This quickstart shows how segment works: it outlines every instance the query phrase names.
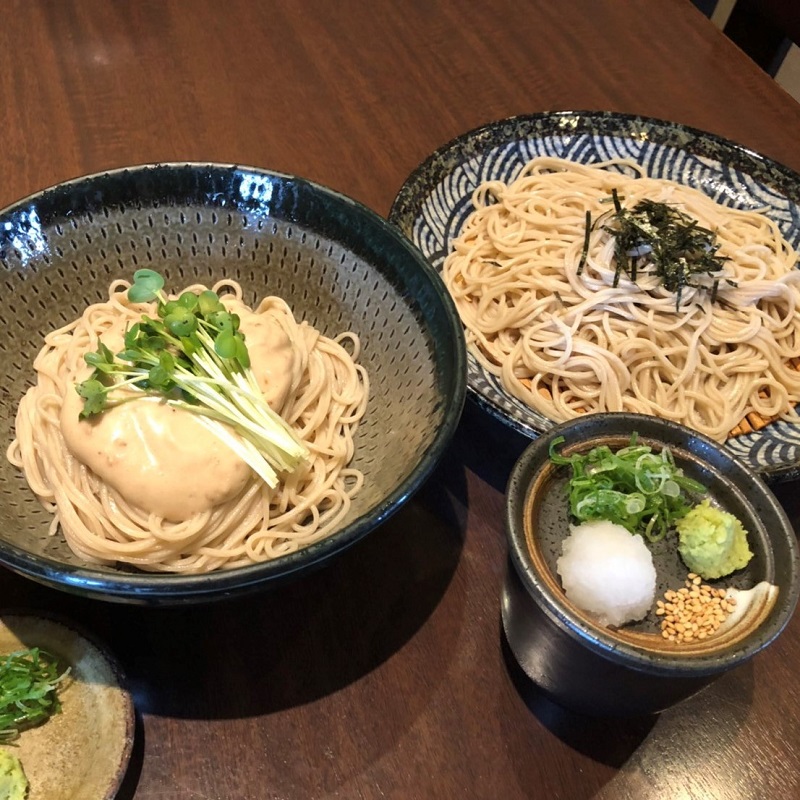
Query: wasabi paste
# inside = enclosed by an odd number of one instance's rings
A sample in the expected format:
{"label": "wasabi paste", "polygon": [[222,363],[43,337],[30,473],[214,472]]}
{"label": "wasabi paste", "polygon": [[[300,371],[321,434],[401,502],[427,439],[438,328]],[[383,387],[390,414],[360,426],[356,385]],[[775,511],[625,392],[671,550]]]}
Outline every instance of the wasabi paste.
{"label": "wasabi paste", "polygon": [[720,578],[745,567],[753,556],[747,541],[747,532],[737,518],[731,514],[714,507],[706,499],[687,513],[676,525],[679,538],[679,552],[688,569],[706,579]]}
{"label": "wasabi paste", "polygon": [[14,755],[6,750],[0,749],[0,800],[23,800],[27,797],[28,782],[19,759]]}

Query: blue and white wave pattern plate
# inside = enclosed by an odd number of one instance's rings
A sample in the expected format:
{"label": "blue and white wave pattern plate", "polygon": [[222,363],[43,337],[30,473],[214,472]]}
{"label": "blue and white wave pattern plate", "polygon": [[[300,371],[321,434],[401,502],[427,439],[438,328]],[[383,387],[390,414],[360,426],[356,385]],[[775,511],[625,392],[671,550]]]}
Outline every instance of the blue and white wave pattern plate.
{"label": "blue and white wave pattern plate", "polygon": [[[792,246],[800,251],[800,176],[777,163],[712,134],[661,121],[610,113],[559,112],[507,119],[493,123],[459,137],[435,152],[409,177],[394,202],[389,219],[403,231],[439,271],[472,208],[471,192],[486,180],[512,181],[528,161],[538,156],[552,156],[589,164],[623,157],[637,162],[652,176],[669,179],[701,190],[721,204],[735,208],[763,210],[776,221]],[[800,425],[778,421],[757,432],[733,438],[726,445],[735,456],[768,479],[777,480],[800,476]],[[506,392],[497,377],[485,370],[470,353],[468,357],[468,384],[471,396],[482,408],[523,434],[533,437],[555,424]]]}

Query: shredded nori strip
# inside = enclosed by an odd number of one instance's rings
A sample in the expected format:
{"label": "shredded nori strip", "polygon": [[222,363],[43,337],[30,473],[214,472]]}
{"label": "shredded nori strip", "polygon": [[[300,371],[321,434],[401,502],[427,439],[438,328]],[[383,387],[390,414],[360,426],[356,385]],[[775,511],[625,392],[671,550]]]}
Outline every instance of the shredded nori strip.
{"label": "shredded nori strip", "polygon": [[[717,300],[718,284],[727,259],[717,254],[720,247],[714,232],[699,225],[697,220],[667,203],[643,200],[629,209],[623,208],[615,188],[612,195],[615,211],[603,216],[602,229],[615,236],[615,273],[612,286],[617,287],[623,271],[635,282],[639,274],[655,274],[667,290],[676,294],[676,311],[680,306],[685,287],[704,289],[710,292],[712,301]],[[588,237],[591,223],[587,220],[585,251],[588,251]],[[582,255],[579,273],[586,259]],[[735,286],[734,282],[726,278],[728,284]]]}
{"label": "shredded nori strip", "polygon": [[580,275],[584,269],[588,255],[590,240],[590,236],[592,228],[591,212],[587,209],[585,216],[585,230],[583,247],[580,261],[577,270],[577,274]]}

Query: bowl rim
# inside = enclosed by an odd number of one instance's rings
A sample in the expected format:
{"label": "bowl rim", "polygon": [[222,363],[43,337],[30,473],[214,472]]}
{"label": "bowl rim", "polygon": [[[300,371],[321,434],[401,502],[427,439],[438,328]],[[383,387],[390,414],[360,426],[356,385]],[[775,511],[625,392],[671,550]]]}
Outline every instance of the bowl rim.
{"label": "bowl rim", "polygon": [[563,109],[520,114],[499,118],[483,123],[457,135],[440,145],[428,155],[408,174],[393,200],[387,219],[399,227],[402,220],[408,213],[407,205],[412,204],[413,196],[423,190],[428,194],[450,170],[444,159],[450,152],[460,150],[465,144],[488,137],[501,126],[533,125],[550,121],[560,122],[564,127],[565,133],[573,132],[579,127],[594,122],[622,123],[632,127],[637,124],[647,127],[670,129],[688,134],[695,140],[705,140],[725,149],[731,155],[736,154],[743,164],[768,169],[776,180],[788,180],[796,187],[794,193],[796,202],[800,203],[800,174],[783,163],[721,135],[693,126],[648,115],[596,109]]}
{"label": "bowl rim", "polygon": [[[98,599],[147,604],[170,604],[193,603],[238,595],[269,584],[273,585],[322,564],[347,549],[386,521],[405,504],[427,479],[437,465],[457,428],[466,398],[466,348],[464,332],[453,300],[427,259],[399,229],[366,205],[338,191],[310,179],[261,167],[210,161],[164,161],[123,166],[75,177],[34,192],[0,210],[0,221],[11,215],[27,211],[29,206],[66,199],[78,186],[83,190],[105,182],[145,176],[156,179],[179,173],[209,172],[219,177],[243,173],[282,182],[325,199],[364,225],[363,239],[365,231],[375,231],[388,238],[394,247],[415,265],[439,303],[450,334],[450,393],[444,408],[441,424],[414,467],[392,491],[371,509],[336,532],[298,551],[257,564],[193,575],[170,573],[108,572],[88,566],[65,564],[49,557],[32,554],[10,542],[0,539],[0,562],[20,574],[46,585]],[[209,203],[209,208],[240,211],[238,207],[221,202],[219,206]],[[88,193],[82,192],[88,206],[75,208],[76,214],[90,211]]]}
{"label": "bowl rim", "polygon": [[[792,524],[779,502],[761,478],[712,439],[677,423],[646,415],[627,412],[604,412],[561,423],[529,444],[513,467],[507,484],[505,512],[505,528],[511,562],[527,593],[552,623],[574,640],[585,645],[593,652],[619,665],[651,674],[669,676],[699,676],[721,672],[744,662],[771,643],[787,626],[797,606],[800,593],[800,552]],[[774,537],[780,536],[790,555],[792,580],[789,586],[781,589],[780,605],[758,629],[756,642],[751,635],[743,641],[717,653],[692,656],[660,653],[654,658],[636,646],[608,634],[602,626],[590,623],[574,612],[549,590],[547,582],[539,579],[527,552],[524,529],[520,522],[525,511],[533,477],[548,464],[550,443],[560,436],[569,437],[573,431],[587,425],[595,425],[603,436],[628,435],[640,425],[646,424],[690,439],[685,448],[710,449],[725,465],[726,475],[740,492],[743,485],[770,511],[777,525],[768,527]],[[651,430],[645,436],[649,439],[658,438]]]}

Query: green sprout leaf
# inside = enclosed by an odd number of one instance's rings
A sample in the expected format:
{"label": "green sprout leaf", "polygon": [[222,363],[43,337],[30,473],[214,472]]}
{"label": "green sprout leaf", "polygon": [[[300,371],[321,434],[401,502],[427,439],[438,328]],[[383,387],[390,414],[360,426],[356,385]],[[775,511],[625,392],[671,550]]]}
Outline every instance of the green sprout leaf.
{"label": "green sprout leaf", "polygon": [[194,355],[200,351],[202,347],[196,339],[188,337],[181,337],[180,344],[184,355],[190,359]]}
{"label": "green sprout leaf", "polygon": [[84,400],[84,404],[79,416],[82,420],[91,416],[102,412],[106,408],[107,392],[107,387],[102,384],[99,380],[92,378],[77,385],[76,389],[78,393]]}
{"label": "green sprout leaf", "polygon": [[198,296],[194,293],[190,291],[186,291],[180,295],[178,302],[181,306],[191,311],[195,311],[198,306]]}
{"label": "green sprout leaf", "polygon": [[197,329],[197,319],[191,311],[183,306],[179,306],[167,314],[164,319],[165,324],[170,333],[178,337],[187,337]]}
{"label": "green sprout leaf", "polygon": [[109,374],[114,371],[114,355],[110,349],[103,343],[99,342],[97,351],[84,354],[84,361],[90,366],[103,373]]}
{"label": "green sprout leaf", "polygon": [[175,358],[168,352],[163,350],[159,353],[158,362],[149,369],[147,381],[150,388],[159,390],[165,393],[170,391],[175,385],[172,378],[175,368]]}
{"label": "green sprout leaf", "polygon": [[210,290],[206,290],[199,295],[197,307],[201,316],[207,318],[212,314],[218,311],[225,311],[224,307],[216,293]]}
{"label": "green sprout leaf", "polygon": [[157,298],[164,285],[164,278],[158,273],[149,269],[139,269],[134,274],[134,281],[128,291],[128,297],[130,301],[136,303],[149,302]]}
{"label": "green sprout leaf", "polygon": [[131,348],[135,347],[141,329],[141,325],[138,321],[126,331],[124,338],[124,343],[126,348]]}
{"label": "green sprout leaf", "polygon": [[206,317],[206,321],[210,327],[219,332],[234,332],[233,321],[230,314],[225,311],[215,311]]}
{"label": "green sprout leaf", "polygon": [[235,337],[236,346],[236,350],[234,358],[246,369],[250,367],[250,360],[249,353],[244,340],[240,334]]}
{"label": "green sprout leaf", "polygon": [[237,351],[237,337],[230,331],[224,330],[219,333],[215,340],[215,351],[221,358],[232,359],[236,357]]}

